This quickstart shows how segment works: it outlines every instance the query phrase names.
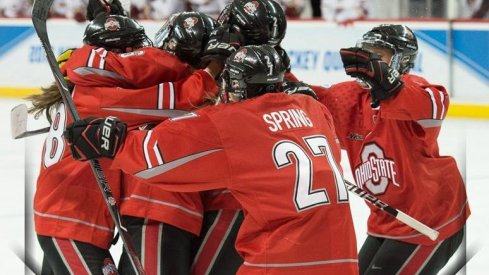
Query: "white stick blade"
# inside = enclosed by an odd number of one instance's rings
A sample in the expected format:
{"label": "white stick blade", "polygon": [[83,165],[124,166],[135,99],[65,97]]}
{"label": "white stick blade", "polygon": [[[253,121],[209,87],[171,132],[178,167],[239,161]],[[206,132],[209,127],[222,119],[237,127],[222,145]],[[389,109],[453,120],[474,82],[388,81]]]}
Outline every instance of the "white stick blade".
{"label": "white stick blade", "polygon": [[11,134],[14,139],[16,139],[20,137],[27,131],[27,127],[28,111],[27,107],[25,104],[21,104],[14,107],[11,111]]}
{"label": "white stick blade", "polygon": [[416,220],[411,217],[403,212],[399,210],[398,209],[398,214],[396,218],[414,229],[428,237],[433,241],[434,241],[438,238],[439,234],[439,232]]}

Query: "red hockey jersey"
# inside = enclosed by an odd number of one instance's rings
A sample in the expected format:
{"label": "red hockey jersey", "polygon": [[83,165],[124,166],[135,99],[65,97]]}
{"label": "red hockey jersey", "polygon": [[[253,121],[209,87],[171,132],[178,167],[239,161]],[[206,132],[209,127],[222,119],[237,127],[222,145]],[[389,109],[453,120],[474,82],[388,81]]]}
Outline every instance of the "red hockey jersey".
{"label": "red hockey jersey", "polygon": [[336,141],[332,119],[326,108],[310,97],[303,95],[290,96],[282,93],[274,93],[241,102],[208,107],[187,115],[165,121],[150,131],[129,131],[124,143],[113,161],[114,167],[172,191],[189,192],[227,188],[243,207],[246,216],[237,237],[236,247],[245,261],[238,274],[358,274],[356,243],[348,199],[348,194],[344,184],[340,165],[340,149]]}
{"label": "red hockey jersey", "polygon": [[[159,121],[180,114],[201,104],[204,96],[216,94],[217,88],[213,79],[205,71],[197,71],[180,81],[160,83],[173,77],[178,78],[185,77],[190,70],[182,63],[175,61],[175,57],[158,49],[144,48],[144,54],[131,54],[126,57],[89,46],[76,50],[64,68],[71,77],[71,81],[77,84],[73,96],[81,117],[115,115],[129,122],[131,126],[152,121]],[[108,248],[113,235],[113,223],[92,172],[88,163],[77,162],[72,159],[62,136],[63,131],[67,123],[71,122],[63,104],[58,109],[44,148],[43,157],[34,203],[36,232],[41,235],[72,239],[93,244],[102,248]],[[128,185],[129,190],[119,183],[125,178],[118,172],[109,170],[105,165],[108,161],[101,161],[114,194],[117,199],[122,195],[121,214],[144,217],[169,223],[195,234],[200,232],[203,208],[199,194],[174,194],[146,184]],[[95,74],[77,74],[77,64],[86,64],[93,66],[98,66]],[[106,87],[132,87],[139,85],[147,89],[132,90]],[[151,61],[150,56],[158,60]],[[95,85],[104,85],[104,89]],[[121,77],[114,77],[115,73]]]}
{"label": "red hockey jersey", "polygon": [[80,48],[75,50],[65,65],[65,69],[70,80],[77,85],[95,87],[93,86],[112,87],[137,88],[143,88],[154,85],[158,83],[175,81],[190,75],[193,70],[190,66],[182,62],[175,56],[165,51],[151,47],[143,48],[130,52],[121,54],[108,51],[103,48],[94,47],[94,46],[85,45]]}
{"label": "red hockey jersey", "polygon": [[[217,92],[217,87],[212,77],[206,71],[198,70],[188,77],[179,81],[163,83],[143,89],[130,89],[99,87],[90,87],[76,86],[74,93],[74,101],[83,117],[91,115],[104,116],[112,115],[129,124],[131,128],[150,122],[156,123],[166,119],[184,114],[200,105],[204,98],[214,96]],[[131,185],[136,181],[124,175],[124,182],[122,186],[120,210],[121,214],[142,217],[171,224],[196,235],[200,234],[204,208],[198,193],[188,193],[180,194],[164,190],[160,187],[141,182]]]}
{"label": "red hockey jersey", "polygon": [[[402,77],[405,85],[399,93],[390,99],[382,101],[379,108],[372,109],[370,105],[371,99],[368,91],[364,89],[355,81],[341,83],[326,89],[315,88],[321,102],[325,104],[333,115],[337,133],[342,145],[347,151],[357,185],[375,195],[379,198],[440,232],[437,242],[447,238],[462,228],[470,213],[463,181],[454,159],[449,156],[440,156],[437,141],[441,126],[449,107],[449,96],[442,86],[430,84],[423,78],[412,75],[406,75]],[[375,236],[399,240],[412,243],[429,245],[434,243],[423,235],[398,221],[370,204],[371,212],[368,222],[368,234]]]}

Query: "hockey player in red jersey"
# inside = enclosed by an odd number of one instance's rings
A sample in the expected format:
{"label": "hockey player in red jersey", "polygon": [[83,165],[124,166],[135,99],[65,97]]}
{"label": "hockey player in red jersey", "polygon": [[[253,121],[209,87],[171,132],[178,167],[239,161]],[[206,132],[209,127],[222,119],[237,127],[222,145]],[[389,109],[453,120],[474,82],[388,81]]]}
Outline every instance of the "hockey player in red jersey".
{"label": "hockey player in red jersey", "polygon": [[[99,119],[91,118],[69,125],[65,134],[75,159],[83,160],[105,156],[114,158],[113,167],[173,191],[188,192],[227,188],[241,204],[245,212],[244,221],[239,231],[236,246],[244,261],[237,274],[357,274],[356,243],[347,192],[339,164],[340,149],[337,143],[331,116],[325,107],[309,96],[301,95],[291,96],[277,91],[284,75],[285,69],[277,52],[269,46],[245,46],[228,58],[222,76],[226,98],[233,103],[209,107],[166,121],[149,131],[125,131],[125,124],[115,118]],[[156,163],[155,152],[159,152],[167,158],[164,164]],[[103,127],[108,147],[102,146],[102,137],[98,134]]]}
{"label": "hockey player in red jersey", "polygon": [[[226,270],[226,274],[234,274],[241,264],[242,260],[237,253],[234,245],[236,238],[237,231],[243,219],[243,215],[240,204],[236,201],[228,190],[211,190],[203,193],[203,202],[206,210],[203,229],[200,237],[201,243],[195,258],[192,269],[192,274],[222,275],[222,270]],[[268,44],[273,46],[281,56],[288,73],[290,69],[290,64],[287,54],[279,45],[285,35],[287,24],[285,14],[279,4],[272,0],[244,1],[240,0],[229,3],[219,16],[218,21],[231,32],[238,32],[244,37],[243,45],[257,45]]]}
{"label": "hockey player in red jersey", "polygon": [[360,274],[436,274],[446,263],[462,242],[465,222],[470,213],[463,181],[454,159],[448,156],[440,156],[437,141],[441,126],[449,108],[449,96],[444,87],[430,83],[423,78],[409,73],[414,64],[418,50],[416,36],[408,27],[401,25],[380,25],[365,34],[356,47],[340,50],[346,73],[358,80],[336,84],[329,88],[316,88],[320,101],[326,105],[333,115],[336,130],[342,146],[347,151],[353,174],[357,185],[388,203],[440,232],[439,240],[433,241],[387,215],[378,209],[369,205],[371,211],[368,221],[368,236],[359,253]]}
{"label": "hockey player in red jersey", "polygon": [[[158,83],[178,80],[190,75],[193,70],[191,66],[179,60],[177,56],[157,48],[151,47],[152,43],[147,36],[143,27],[134,20],[118,15],[107,16],[103,14],[97,17],[87,26],[84,36],[84,45],[80,48],[75,50],[66,65],[67,75],[72,82],[87,87],[110,87],[143,88],[154,85]],[[125,38],[119,41],[120,37]]]}
{"label": "hockey player in red jersey", "polygon": [[[140,48],[132,42],[131,38],[144,43],[146,39],[138,39],[145,36],[142,28],[130,19],[122,16],[103,15],[94,20],[91,24],[105,25],[106,22],[123,27],[105,32],[90,25],[87,29],[85,40],[99,41],[91,35],[108,38],[102,44],[114,52],[122,52],[107,60],[100,58],[96,72],[98,77],[86,77],[90,74],[80,74],[86,78],[75,78],[83,84],[75,83],[74,99],[82,117],[92,114],[102,115],[114,113],[129,119],[132,126],[151,121],[160,121],[167,117],[182,113],[182,109],[192,109],[201,104],[205,95],[213,96],[218,89],[214,82],[214,78],[220,70],[219,66],[211,64],[204,70],[197,70],[191,75],[178,81],[158,84],[158,80],[148,76],[144,82],[140,80],[137,84],[149,88],[136,90],[130,90],[119,88],[109,88],[115,85],[122,88],[129,83],[137,71],[131,65],[130,60],[135,59],[134,67],[144,64],[147,71],[158,71],[147,67],[161,66],[148,59],[146,64],[137,58],[145,55],[147,48]],[[99,249],[107,251],[113,232],[113,225],[106,210],[90,168],[87,164],[75,163],[64,157],[64,145],[60,133],[67,120],[63,104],[56,110],[56,118],[53,123],[53,133],[48,137],[45,149],[53,166],[43,169],[39,177],[35,203],[36,213],[36,230],[42,239],[47,239],[50,244],[52,239],[43,236],[53,236],[57,239],[62,239],[72,243],[87,245],[90,249],[81,254],[96,254],[92,251]],[[181,196],[177,194],[167,196],[167,210],[165,214],[158,214],[161,219],[179,228],[198,234],[200,228],[202,211],[199,194],[192,195],[188,193]],[[117,172],[108,172],[109,182],[117,198],[122,175]],[[148,262],[173,267],[180,263],[165,264],[173,258],[167,256],[161,261],[155,258],[159,254],[155,252],[147,255]],[[79,186],[80,192],[72,192],[73,196],[59,200],[59,194],[71,194],[72,186],[82,178],[86,181],[84,186]],[[87,263],[92,273],[96,274],[98,262]],[[166,274],[187,274],[188,270],[176,271],[172,269]],[[105,87],[88,87],[82,85],[91,85],[90,80],[94,81],[97,85],[105,83]],[[60,268],[65,268],[65,263],[60,260],[53,264]],[[123,64],[128,68],[123,70],[117,64]],[[68,68],[68,73],[81,67]],[[156,225],[156,234],[161,229],[161,225]],[[125,40],[130,47],[118,43]],[[169,53],[170,61],[177,58]],[[157,109],[168,109],[156,114]],[[179,203],[184,202],[186,207],[179,207]],[[149,216],[157,211],[150,212],[144,215]],[[124,54],[125,49],[134,50]],[[97,48],[100,53],[106,48]],[[182,245],[182,234],[178,246]],[[170,225],[167,230],[175,231]],[[64,257],[63,253],[52,250]],[[207,40],[201,37],[202,44]],[[140,247],[149,248],[142,243]],[[80,193],[86,195],[80,199]],[[110,36],[103,36],[109,31]],[[177,255],[174,250],[170,255]],[[110,71],[115,67],[118,71]],[[167,75],[163,80],[169,80]],[[52,93],[43,96],[50,97]],[[67,209],[65,204],[71,204]],[[59,226],[50,226],[55,223]]]}

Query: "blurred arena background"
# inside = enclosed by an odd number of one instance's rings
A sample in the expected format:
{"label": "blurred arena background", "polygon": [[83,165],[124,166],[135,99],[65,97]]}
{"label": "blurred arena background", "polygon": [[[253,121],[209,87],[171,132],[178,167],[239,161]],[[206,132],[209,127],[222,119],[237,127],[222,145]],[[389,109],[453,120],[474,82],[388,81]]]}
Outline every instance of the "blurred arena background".
{"label": "blurred arena background", "polygon": [[[406,24],[415,31],[420,47],[417,64],[413,72],[445,86],[451,95],[451,105],[445,125],[440,136],[440,149],[442,154],[453,155],[457,161],[466,181],[472,213],[469,219],[466,244],[442,274],[454,274],[459,259],[470,260],[467,267],[457,274],[486,274],[489,269],[489,244],[485,243],[489,202],[485,196],[489,195],[488,145],[486,140],[489,135],[489,0],[281,0],[281,4],[289,17],[287,33],[282,45],[287,51],[291,59],[292,71],[303,81],[318,85],[326,85],[346,80],[338,50],[342,47],[353,46],[363,33],[375,25],[382,23],[394,23]],[[0,113],[0,171],[3,176],[0,187],[5,192],[0,192],[0,274],[29,274],[21,259],[39,265],[42,257],[32,230],[31,200],[35,187],[43,136],[13,141],[10,136],[10,109],[17,104],[26,103],[22,98],[30,94],[39,92],[39,87],[49,85],[53,80],[41,46],[32,26],[30,11],[33,0],[0,0]],[[85,15],[87,0],[55,0],[48,23],[48,31],[55,55],[67,49],[80,46],[86,24]],[[148,35],[151,39],[171,13],[193,9],[217,16],[228,0],[130,0],[131,16],[138,19],[145,28]],[[365,239],[367,209],[360,200],[353,198],[352,205],[359,245]],[[37,121],[30,118],[29,127],[33,129],[47,126],[43,118]],[[345,174],[350,177],[348,167],[345,165]]]}

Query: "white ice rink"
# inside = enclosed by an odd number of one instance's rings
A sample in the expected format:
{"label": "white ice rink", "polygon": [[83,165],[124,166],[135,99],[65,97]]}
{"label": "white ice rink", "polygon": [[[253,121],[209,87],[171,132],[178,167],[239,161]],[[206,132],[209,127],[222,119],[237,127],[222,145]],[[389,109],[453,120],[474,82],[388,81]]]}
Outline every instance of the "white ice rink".
{"label": "white ice rink", "polygon": [[[0,275],[33,274],[25,268],[22,259],[26,258],[30,262],[34,264],[34,268],[40,269],[42,254],[32,231],[33,223],[31,208],[32,196],[35,186],[35,179],[37,174],[43,135],[20,140],[13,140],[10,136],[10,110],[16,105],[24,102],[20,100],[0,99],[0,169],[1,175],[0,186]],[[465,269],[457,273],[474,275],[489,274],[489,243],[487,235],[489,223],[489,120],[469,120],[447,119],[444,124],[439,140],[441,154],[454,156],[457,160],[462,173],[465,177],[472,214],[467,225],[466,251],[468,263]],[[367,209],[363,201],[351,195],[351,199],[359,248],[365,237]],[[42,118],[42,122],[30,120],[29,129],[36,129],[48,125]],[[454,257],[442,273],[449,274],[446,270],[453,270],[454,264],[458,258]],[[116,246],[114,253],[119,254],[120,246]]]}

